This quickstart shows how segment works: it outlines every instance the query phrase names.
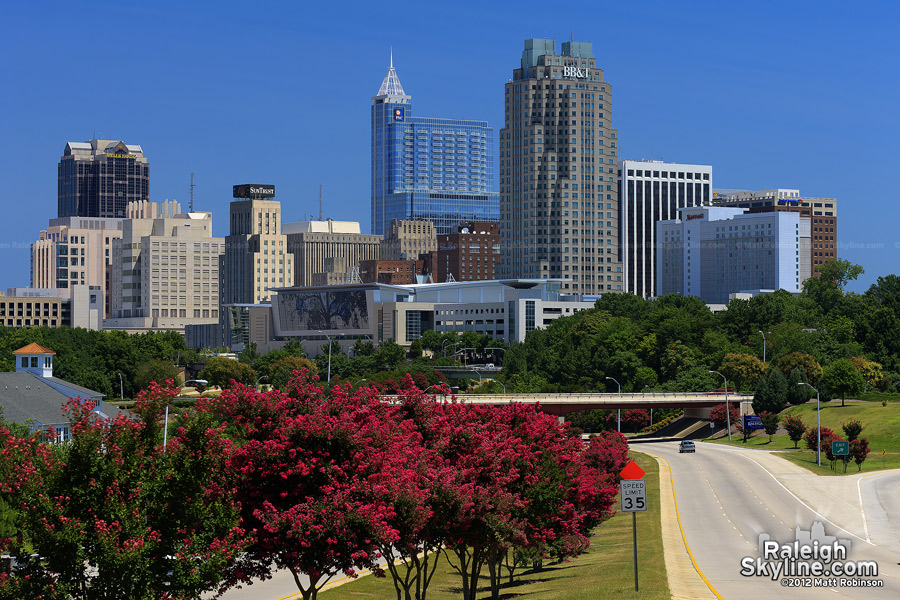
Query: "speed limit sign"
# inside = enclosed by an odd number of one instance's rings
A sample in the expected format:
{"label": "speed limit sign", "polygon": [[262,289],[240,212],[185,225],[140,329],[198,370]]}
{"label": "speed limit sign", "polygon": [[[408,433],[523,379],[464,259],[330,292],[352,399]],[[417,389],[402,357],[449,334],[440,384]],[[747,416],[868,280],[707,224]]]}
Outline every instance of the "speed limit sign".
{"label": "speed limit sign", "polygon": [[646,488],[644,480],[622,480],[620,483],[620,490],[622,505],[621,512],[642,512],[647,510],[646,497]]}

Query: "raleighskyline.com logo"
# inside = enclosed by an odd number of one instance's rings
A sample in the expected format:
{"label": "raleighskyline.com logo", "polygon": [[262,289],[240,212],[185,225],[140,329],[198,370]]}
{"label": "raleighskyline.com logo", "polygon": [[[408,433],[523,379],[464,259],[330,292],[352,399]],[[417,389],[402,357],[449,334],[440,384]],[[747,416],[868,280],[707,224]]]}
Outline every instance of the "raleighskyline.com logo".
{"label": "raleighskyline.com logo", "polygon": [[878,579],[878,564],[874,561],[849,561],[848,556],[852,541],[826,535],[824,525],[816,520],[808,532],[799,526],[795,529],[795,539],[788,543],[780,543],[764,532],[760,534],[758,544],[760,556],[748,556],[741,559],[741,575],[747,577],[768,577],[773,581],[780,580],[782,587],[883,587],[883,580]]}

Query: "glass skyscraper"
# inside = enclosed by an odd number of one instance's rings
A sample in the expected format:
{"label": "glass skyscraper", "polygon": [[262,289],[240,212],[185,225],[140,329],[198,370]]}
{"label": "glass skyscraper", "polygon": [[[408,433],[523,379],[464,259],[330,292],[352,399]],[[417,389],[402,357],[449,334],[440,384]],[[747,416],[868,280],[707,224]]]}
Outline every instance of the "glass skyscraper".
{"label": "glass skyscraper", "polygon": [[499,197],[493,182],[493,131],[486,121],[421,117],[413,117],[411,97],[405,94],[391,60],[388,72],[373,102],[371,111],[372,149],[372,233],[382,235],[386,233],[392,220],[426,219],[433,222],[438,236],[455,232],[458,224],[463,221],[499,221]]}

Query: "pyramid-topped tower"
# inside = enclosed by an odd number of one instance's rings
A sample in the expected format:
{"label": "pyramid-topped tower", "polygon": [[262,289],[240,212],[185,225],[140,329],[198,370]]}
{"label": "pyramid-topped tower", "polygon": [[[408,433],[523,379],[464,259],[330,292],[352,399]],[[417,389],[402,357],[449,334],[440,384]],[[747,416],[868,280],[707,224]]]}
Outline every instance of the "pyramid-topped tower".
{"label": "pyramid-topped tower", "polygon": [[393,64],[392,51],[391,52],[389,69],[380,87],[377,95],[372,98],[372,100],[381,100],[393,103],[407,103],[411,100],[411,96],[406,95],[400,82]]}

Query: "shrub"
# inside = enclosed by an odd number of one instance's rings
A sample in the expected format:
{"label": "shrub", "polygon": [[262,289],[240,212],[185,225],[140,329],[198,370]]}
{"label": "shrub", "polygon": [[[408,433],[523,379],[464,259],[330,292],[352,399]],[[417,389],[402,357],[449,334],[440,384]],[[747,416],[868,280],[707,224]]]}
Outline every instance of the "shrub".
{"label": "shrub", "polygon": [[794,442],[796,448],[798,447],[798,443],[802,438],[807,429],[800,416],[798,415],[787,415],[783,421],[783,425],[788,434],[790,439]]}
{"label": "shrub", "polygon": [[850,444],[850,455],[858,466],[858,470],[861,470],[861,465],[866,459],[870,451],[869,444],[866,438],[853,439]]}
{"label": "shrub", "polygon": [[854,419],[846,423],[842,423],[842,429],[844,433],[848,440],[852,442],[858,438],[860,434],[864,427],[858,420]]}
{"label": "shrub", "polygon": [[[710,419],[719,426],[727,426],[726,417],[725,403],[721,403],[712,408],[710,412]],[[730,404],[730,419],[732,427],[737,427],[737,431],[742,431],[740,412],[739,408],[734,404]]]}
{"label": "shrub", "polygon": [[[823,451],[830,455],[831,441],[840,439],[834,431],[826,427],[820,427],[821,433],[820,435],[823,446]],[[803,436],[807,448],[817,452],[818,449],[817,428],[810,427]]]}

